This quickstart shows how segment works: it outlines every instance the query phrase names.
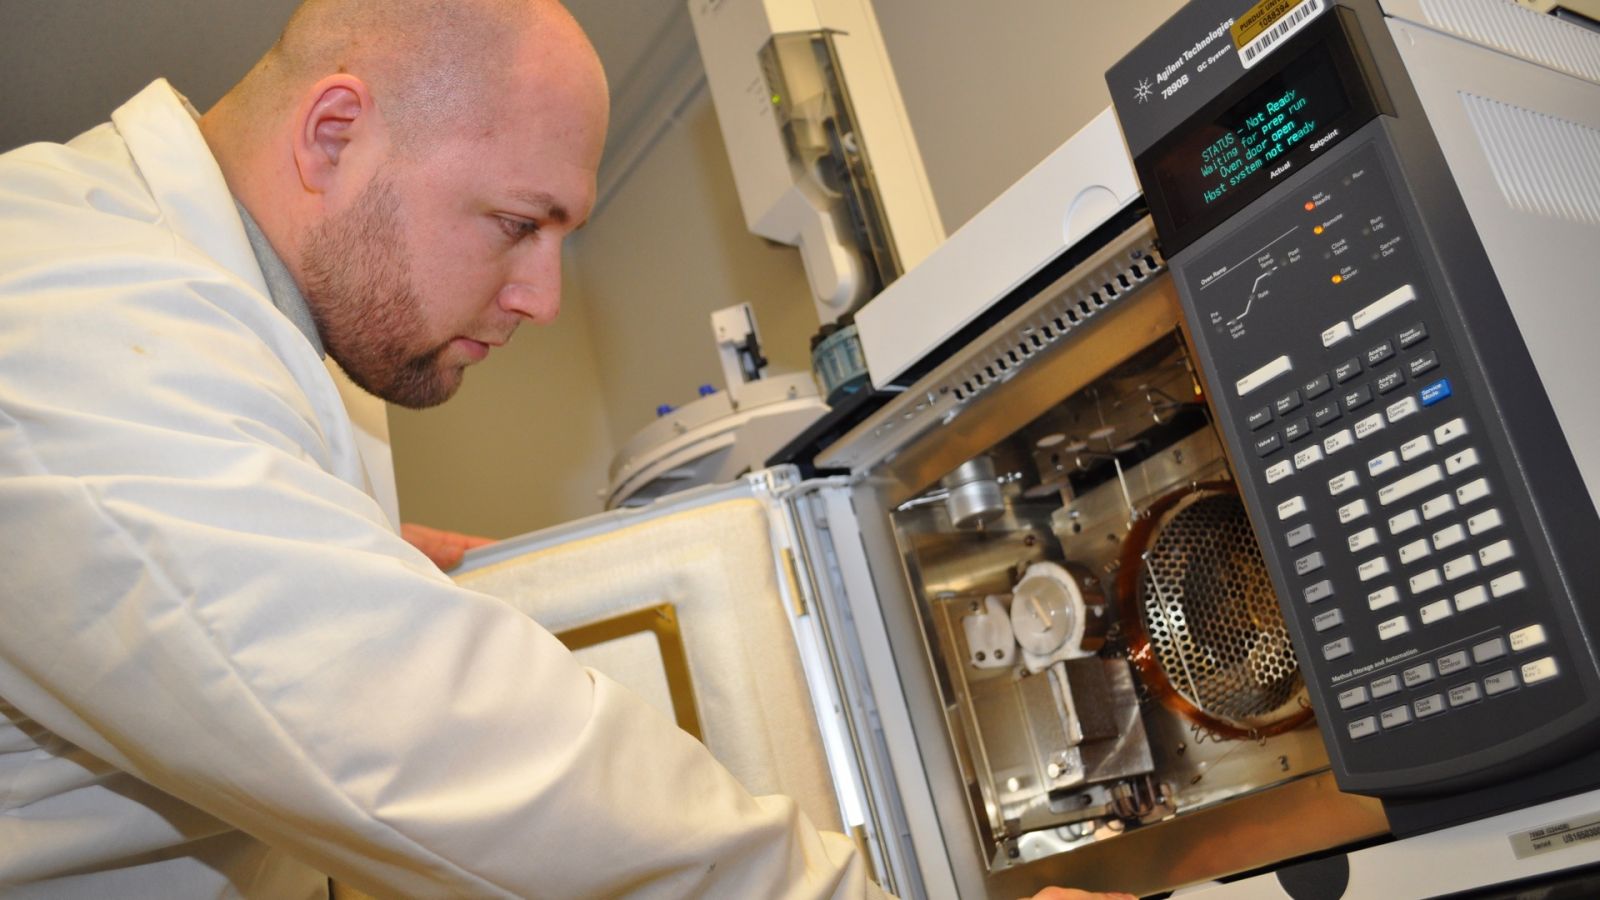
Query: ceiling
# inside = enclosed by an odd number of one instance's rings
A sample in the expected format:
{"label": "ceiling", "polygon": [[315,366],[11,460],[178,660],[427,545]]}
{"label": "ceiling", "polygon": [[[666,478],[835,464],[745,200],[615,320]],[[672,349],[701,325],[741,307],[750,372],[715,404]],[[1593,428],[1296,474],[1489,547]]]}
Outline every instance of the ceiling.
{"label": "ceiling", "polygon": [[[64,140],[108,118],[110,111],[152,79],[165,76],[203,110],[220,97],[273,41],[298,0],[149,0],[137,3],[108,3],[95,0],[2,0],[0,8],[0,151],[35,140]],[[642,130],[648,130],[663,92],[689,66],[699,69],[685,0],[569,0],[567,5],[589,33],[608,71],[614,103],[608,160]]]}

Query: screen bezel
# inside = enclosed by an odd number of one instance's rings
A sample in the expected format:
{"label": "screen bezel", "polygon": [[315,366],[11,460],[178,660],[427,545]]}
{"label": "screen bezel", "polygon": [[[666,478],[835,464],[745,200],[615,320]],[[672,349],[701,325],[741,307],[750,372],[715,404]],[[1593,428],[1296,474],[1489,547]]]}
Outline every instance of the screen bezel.
{"label": "screen bezel", "polygon": [[1171,257],[1240,211],[1279,182],[1267,177],[1245,181],[1213,205],[1182,221],[1174,215],[1175,203],[1166,196],[1161,176],[1164,164],[1172,164],[1175,151],[1196,128],[1207,128],[1270,80],[1291,69],[1319,47],[1326,47],[1333,61],[1333,69],[1350,105],[1344,112],[1318,129],[1321,135],[1338,128],[1340,136],[1314,149],[1315,138],[1305,141],[1273,162],[1274,166],[1291,163],[1290,172],[1298,171],[1306,162],[1336,146],[1364,124],[1389,109],[1371,63],[1359,51],[1350,31],[1358,26],[1338,7],[1308,25],[1274,52],[1275,58],[1258,64],[1136,157],[1135,165],[1165,255]]}

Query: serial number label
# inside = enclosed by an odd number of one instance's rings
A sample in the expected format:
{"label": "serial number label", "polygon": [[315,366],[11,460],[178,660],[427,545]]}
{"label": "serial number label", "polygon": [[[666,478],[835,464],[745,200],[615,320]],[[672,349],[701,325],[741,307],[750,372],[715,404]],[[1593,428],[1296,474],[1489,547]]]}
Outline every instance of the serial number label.
{"label": "serial number label", "polygon": [[1576,845],[1600,840],[1600,812],[1584,817],[1557,822],[1524,832],[1514,833],[1509,836],[1514,854],[1519,860]]}

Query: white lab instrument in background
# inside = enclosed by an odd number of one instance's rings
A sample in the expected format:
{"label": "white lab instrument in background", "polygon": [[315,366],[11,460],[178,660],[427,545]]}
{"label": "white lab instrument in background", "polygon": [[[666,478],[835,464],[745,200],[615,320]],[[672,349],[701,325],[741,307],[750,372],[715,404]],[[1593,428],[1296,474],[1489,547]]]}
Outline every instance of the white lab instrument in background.
{"label": "white lab instrument in background", "polygon": [[900,273],[918,264],[945,235],[869,0],[687,0],[746,223],[754,234],[799,248],[821,323],[830,323],[859,306]]}
{"label": "white lab instrument in background", "polygon": [[605,501],[606,509],[643,505],[661,496],[698,486],[728,482],[744,473],[765,467],[766,461],[792,438],[828,410],[809,372],[768,375],[754,315],[747,303],[714,311],[711,320],[726,390],[705,392],[700,398],[674,409],[663,408],[657,420],[635,434],[613,458]]}

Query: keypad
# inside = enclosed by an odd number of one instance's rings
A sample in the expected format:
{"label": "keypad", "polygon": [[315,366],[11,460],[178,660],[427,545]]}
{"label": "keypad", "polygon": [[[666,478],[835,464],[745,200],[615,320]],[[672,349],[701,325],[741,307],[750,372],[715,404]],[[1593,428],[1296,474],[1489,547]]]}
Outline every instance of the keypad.
{"label": "keypad", "polygon": [[1447,349],[1422,321],[1405,321],[1395,310],[1415,310],[1416,291],[1405,285],[1320,332],[1326,360],[1280,357],[1240,381],[1241,393],[1274,383],[1245,415],[1245,437],[1269,486],[1268,509],[1277,513],[1276,542],[1289,550],[1314,656],[1351,669],[1335,687],[1338,715],[1351,740],[1363,740],[1393,729],[1426,727],[1432,718],[1474,714],[1460,711],[1506,702],[1498,698],[1563,677],[1553,626],[1540,620],[1505,623],[1485,611],[1528,595],[1534,570],[1506,499],[1515,494],[1499,481],[1491,445],[1476,433],[1460,397],[1465,385],[1452,372]]}

